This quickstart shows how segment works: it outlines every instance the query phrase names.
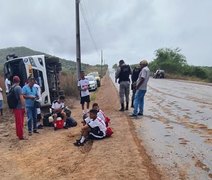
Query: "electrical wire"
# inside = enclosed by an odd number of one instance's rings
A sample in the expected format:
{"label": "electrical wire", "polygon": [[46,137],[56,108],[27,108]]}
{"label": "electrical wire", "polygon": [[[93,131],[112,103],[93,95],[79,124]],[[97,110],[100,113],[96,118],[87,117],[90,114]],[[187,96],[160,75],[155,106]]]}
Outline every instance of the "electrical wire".
{"label": "electrical wire", "polygon": [[86,17],[86,12],[83,7],[82,1],[81,0],[81,4],[80,8],[82,16],[84,20],[86,26],[91,39],[96,51],[98,58],[99,56],[98,50],[97,46],[96,41],[95,41],[90,28],[88,21]]}

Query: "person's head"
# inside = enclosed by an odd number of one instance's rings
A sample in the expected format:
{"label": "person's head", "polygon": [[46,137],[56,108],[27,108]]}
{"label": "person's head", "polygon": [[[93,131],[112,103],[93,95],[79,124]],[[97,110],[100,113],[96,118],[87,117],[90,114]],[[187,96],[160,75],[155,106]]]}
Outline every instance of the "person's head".
{"label": "person's head", "polygon": [[65,101],[65,97],[66,96],[63,95],[59,96],[59,101],[60,103],[64,103]]}
{"label": "person's head", "polygon": [[92,108],[98,111],[99,109],[99,105],[97,103],[93,103]]}
{"label": "person's head", "polygon": [[28,83],[29,87],[33,87],[33,86],[35,83],[35,78],[33,77],[29,77],[28,79]]}
{"label": "person's head", "polygon": [[95,120],[97,117],[97,115],[98,111],[94,109],[91,109],[89,112],[90,119],[91,119]]}
{"label": "person's head", "polygon": [[84,79],[85,74],[84,71],[81,71],[80,74],[81,79]]}
{"label": "person's head", "polygon": [[148,66],[148,64],[147,60],[142,60],[140,63],[140,67],[142,68]]}
{"label": "person's head", "polygon": [[15,84],[19,84],[20,82],[20,78],[18,76],[14,76],[13,79],[13,83]]}
{"label": "person's head", "polygon": [[119,66],[123,66],[121,65],[125,64],[124,60],[120,60],[119,62]]}

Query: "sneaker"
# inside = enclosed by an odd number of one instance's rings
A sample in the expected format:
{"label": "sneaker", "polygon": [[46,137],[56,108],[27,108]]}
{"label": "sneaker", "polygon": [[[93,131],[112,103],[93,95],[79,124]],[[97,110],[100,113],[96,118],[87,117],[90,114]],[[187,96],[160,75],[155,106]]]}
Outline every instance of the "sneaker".
{"label": "sneaker", "polygon": [[39,133],[37,130],[33,130],[33,134],[34,133],[40,134]]}
{"label": "sneaker", "polygon": [[31,136],[32,136],[32,132],[28,132],[28,135]]}
{"label": "sneaker", "polygon": [[76,141],[75,143],[72,143],[76,146],[83,146],[84,144],[85,143],[80,143],[80,141]]}
{"label": "sneaker", "polygon": [[139,111],[138,116],[143,116],[143,113],[140,113]]}
{"label": "sneaker", "polygon": [[37,128],[39,129],[43,129],[43,125],[40,124],[40,126],[39,124]]}

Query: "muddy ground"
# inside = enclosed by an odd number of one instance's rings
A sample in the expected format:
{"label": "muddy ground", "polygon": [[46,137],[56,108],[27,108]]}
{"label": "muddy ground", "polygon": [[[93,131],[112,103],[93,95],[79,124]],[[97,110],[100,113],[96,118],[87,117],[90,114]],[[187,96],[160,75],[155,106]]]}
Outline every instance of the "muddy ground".
{"label": "muddy ground", "polygon": [[153,179],[157,180],[161,179],[166,172],[160,172],[153,164],[151,158],[147,154],[141,139],[137,137],[134,125],[129,117],[124,113],[118,112],[119,103],[117,91],[112,82],[109,76],[103,78],[101,88],[92,96],[96,97],[95,102],[99,103],[100,106],[111,119],[111,123],[110,125],[113,129],[114,133],[112,137],[99,141],[89,141],[84,147],[74,147],[73,142],[80,136],[81,120],[82,112],[78,101],[68,100],[67,105],[72,107],[72,115],[78,121],[78,126],[74,128],[64,129],[55,131],[51,128],[45,128],[39,131],[41,133],[29,137],[27,136],[26,125],[25,128],[25,135],[29,140],[19,141],[15,134],[15,128],[14,119],[12,113],[5,110],[3,118],[1,116],[0,125],[0,180],[10,180],[18,179],[25,180],[66,179],[112,179],[133,179]]}

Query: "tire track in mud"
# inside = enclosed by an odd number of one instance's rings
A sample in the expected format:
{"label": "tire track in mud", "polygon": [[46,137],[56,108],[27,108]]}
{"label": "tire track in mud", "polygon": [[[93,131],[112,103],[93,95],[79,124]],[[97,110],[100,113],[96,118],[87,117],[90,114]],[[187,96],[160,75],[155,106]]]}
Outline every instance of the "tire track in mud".
{"label": "tire track in mud", "polygon": [[212,105],[212,103],[201,101],[201,100],[196,98],[196,99],[193,97],[188,97],[187,95],[187,98],[185,98],[178,96],[165,92],[163,92],[149,85],[148,86],[148,87],[156,92],[158,92],[158,93],[170,96],[181,99],[192,101],[203,104],[208,105]]}

